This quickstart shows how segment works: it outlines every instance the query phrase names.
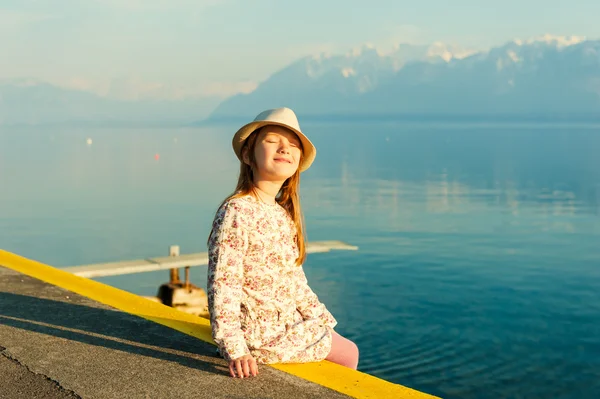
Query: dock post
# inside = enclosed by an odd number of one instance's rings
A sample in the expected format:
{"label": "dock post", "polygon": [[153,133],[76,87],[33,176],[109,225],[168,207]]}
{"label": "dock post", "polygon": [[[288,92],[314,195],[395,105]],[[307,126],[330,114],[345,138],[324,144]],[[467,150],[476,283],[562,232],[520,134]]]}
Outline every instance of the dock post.
{"label": "dock post", "polygon": [[191,286],[189,274],[190,270],[190,268],[191,267],[187,266],[185,268],[185,287],[190,293],[191,291]]}
{"label": "dock post", "polygon": [[[179,269],[177,268],[173,268],[171,269],[170,270],[170,283],[175,284],[179,283],[180,282],[179,275]],[[169,249],[169,256],[179,256],[180,254],[180,249],[178,245],[171,245]]]}
{"label": "dock post", "polygon": [[[161,285],[159,288],[157,296],[162,304],[175,308],[184,312],[191,313],[205,318],[209,316],[208,309],[208,300],[205,290],[196,286],[190,282],[190,266],[185,266],[185,280],[183,283],[179,277],[179,269],[175,268],[169,269],[169,282]],[[169,256],[174,257],[180,256],[180,248],[176,244],[169,247]]]}

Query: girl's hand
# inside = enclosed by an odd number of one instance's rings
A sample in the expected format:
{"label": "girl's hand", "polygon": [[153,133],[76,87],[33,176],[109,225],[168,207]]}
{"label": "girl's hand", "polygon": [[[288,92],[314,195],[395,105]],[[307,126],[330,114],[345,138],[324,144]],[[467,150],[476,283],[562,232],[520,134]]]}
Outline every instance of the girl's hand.
{"label": "girl's hand", "polygon": [[235,378],[237,375],[240,378],[255,376],[258,374],[258,367],[256,361],[252,356],[248,354],[233,360],[229,361],[229,368],[231,376]]}

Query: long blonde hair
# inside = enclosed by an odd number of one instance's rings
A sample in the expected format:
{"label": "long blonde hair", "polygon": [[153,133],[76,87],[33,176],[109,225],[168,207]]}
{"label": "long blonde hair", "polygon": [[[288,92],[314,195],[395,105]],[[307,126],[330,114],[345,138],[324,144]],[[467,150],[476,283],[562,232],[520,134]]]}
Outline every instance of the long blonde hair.
{"label": "long blonde hair", "polygon": [[[298,266],[303,264],[306,258],[304,223],[299,194],[300,172],[298,168],[295,173],[284,182],[276,198],[276,202],[285,209],[291,218],[296,228],[296,241],[299,253],[296,263]],[[240,162],[240,171],[237,184],[234,192],[230,195],[219,205],[219,209],[229,200],[245,196],[249,194],[258,197],[256,193],[256,186],[253,181],[254,175],[253,171],[256,167],[255,152],[256,141],[261,129],[252,132],[245,141],[242,150],[242,154],[247,151],[250,165],[242,161]],[[213,235],[214,225],[209,236]],[[303,154],[302,152],[300,162],[302,162]]]}

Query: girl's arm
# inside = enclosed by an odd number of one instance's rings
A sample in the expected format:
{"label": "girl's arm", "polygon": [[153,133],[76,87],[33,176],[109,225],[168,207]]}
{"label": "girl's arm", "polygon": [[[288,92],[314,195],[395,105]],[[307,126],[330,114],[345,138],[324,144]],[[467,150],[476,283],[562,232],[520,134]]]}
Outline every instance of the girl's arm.
{"label": "girl's arm", "polygon": [[209,240],[209,258],[207,287],[210,316],[213,338],[221,350],[226,360],[230,361],[250,353],[247,346],[241,327],[240,319],[243,279],[243,261],[248,245],[248,235],[244,228],[244,221],[239,209],[239,205],[228,203],[218,211],[213,224],[213,232]]}
{"label": "girl's arm", "polygon": [[298,310],[302,315],[305,320],[314,318],[318,318],[327,326],[331,327],[332,329],[337,325],[337,321],[327,309],[324,304],[321,303],[316,295],[309,286],[302,266],[295,266],[294,276],[296,284],[296,305]]}

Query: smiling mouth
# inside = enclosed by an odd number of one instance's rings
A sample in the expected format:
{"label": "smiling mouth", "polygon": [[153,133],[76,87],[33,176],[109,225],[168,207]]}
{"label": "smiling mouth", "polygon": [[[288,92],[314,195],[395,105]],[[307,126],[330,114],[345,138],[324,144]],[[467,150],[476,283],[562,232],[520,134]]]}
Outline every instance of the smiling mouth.
{"label": "smiling mouth", "polygon": [[274,160],[277,162],[283,162],[292,164],[290,163],[293,163],[289,160],[282,158],[275,158]]}

